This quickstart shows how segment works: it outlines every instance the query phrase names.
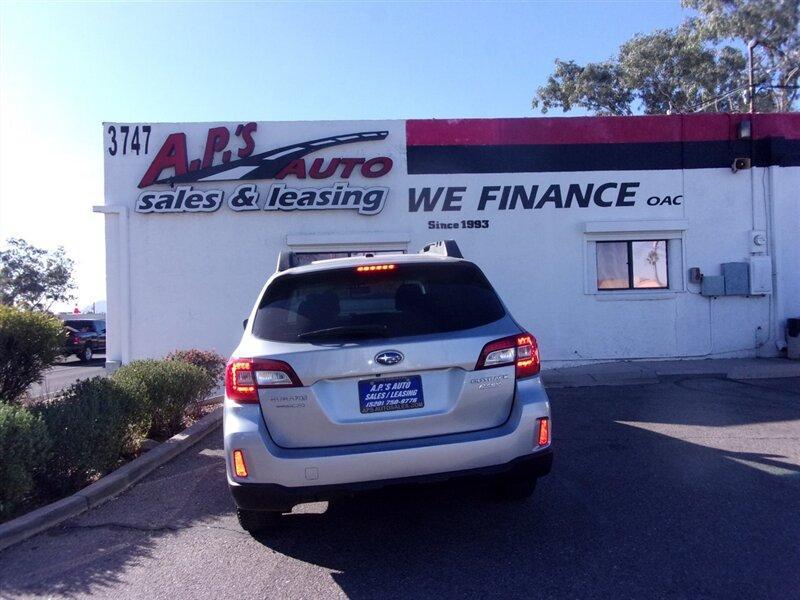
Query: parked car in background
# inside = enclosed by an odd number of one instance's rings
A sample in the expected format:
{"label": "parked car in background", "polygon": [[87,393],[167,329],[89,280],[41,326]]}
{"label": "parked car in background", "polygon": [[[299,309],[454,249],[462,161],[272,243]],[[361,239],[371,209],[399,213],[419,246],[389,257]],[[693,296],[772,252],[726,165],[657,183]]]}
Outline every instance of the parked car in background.
{"label": "parked car in background", "polygon": [[65,329],[65,342],[61,353],[67,357],[75,354],[81,362],[90,362],[96,353],[105,353],[106,347],[106,323],[104,319],[95,317],[73,315],[68,318],[63,318]]}
{"label": "parked car in background", "polygon": [[224,409],[224,439],[228,483],[236,503],[241,526],[248,531],[262,530],[295,505],[364,489],[480,475],[489,478],[505,498],[522,499],[533,493],[537,479],[551,471],[550,404],[541,380],[537,340],[514,320],[479,267],[463,258],[454,241],[428,245],[421,253],[329,259],[297,267],[292,253],[282,253],[277,272],[269,279],[245,324],[245,332],[227,367]]}

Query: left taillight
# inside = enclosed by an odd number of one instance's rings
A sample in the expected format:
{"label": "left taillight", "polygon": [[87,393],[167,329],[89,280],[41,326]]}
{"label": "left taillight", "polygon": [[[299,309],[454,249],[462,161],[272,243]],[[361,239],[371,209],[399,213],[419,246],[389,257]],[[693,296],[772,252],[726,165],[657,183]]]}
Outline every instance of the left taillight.
{"label": "left taillight", "polygon": [[233,357],[227,363],[225,380],[226,390],[226,397],[238,403],[255,403],[259,402],[258,393],[258,388],[295,387],[301,387],[302,384],[290,365],[284,361]]}
{"label": "left taillight", "polygon": [[248,477],[248,471],[246,463],[244,456],[244,451],[240,449],[235,449],[232,454],[232,459],[233,469],[234,473],[237,477],[244,478]]}
{"label": "left taillight", "polygon": [[519,379],[534,376],[540,372],[540,363],[538,347],[536,340],[530,333],[524,332],[519,334],[499,339],[486,344],[482,350],[476,365],[476,370],[484,369],[515,364],[515,377]]}

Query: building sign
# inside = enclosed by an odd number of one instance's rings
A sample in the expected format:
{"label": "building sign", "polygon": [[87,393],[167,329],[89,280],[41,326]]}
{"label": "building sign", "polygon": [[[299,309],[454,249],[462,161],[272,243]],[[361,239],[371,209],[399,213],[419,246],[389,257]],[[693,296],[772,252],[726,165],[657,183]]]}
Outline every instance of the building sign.
{"label": "building sign", "polygon": [[678,137],[672,117],[643,117],[639,119],[557,119],[423,120],[367,122],[188,124],[106,124],[107,180],[117,173],[131,184],[133,210],[139,213],[214,213],[222,209],[240,213],[304,213],[308,211],[345,211],[366,216],[380,215],[390,201],[405,213],[460,218],[443,223],[444,228],[487,228],[491,215],[611,209],[641,208],[649,212],[682,206],[684,199],[681,179],[657,175],[669,171],[706,168],[729,168],[736,156],[749,156],[751,141],[732,139],[712,118]]}
{"label": "building sign", "polygon": [[[232,127],[213,127],[208,129],[201,157],[190,157],[186,132],[170,133],[149,163],[138,184],[141,189],[134,210],[141,213],[175,213],[216,212],[225,202],[231,210],[239,212],[256,210],[275,211],[351,209],[366,215],[378,214],[385,206],[390,188],[378,185],[361,186],[349,184],[351,177],[356,176],[369,181],[379,180],[392,170],[394,163],[390,157],[379,155],[364,157],[346,155],[343,150],[333,155],[319,156],[318,152],[351,144],[386,140],[389,131],[366,131],[347,133],[292,143],[254,153],[257,148],[258,123],[252,122]],[[152,126],[121,126],[109,125],[107,132],[109,138],[108,153],[112,158],[118,154],[148,153]],[[274,183],[260,190],[257,183],[240,184],[228,196],[223,189],[197,189],[194,185],[230,181],[285,180],[289,178],[302,184]],[[316,185],[301,185],[306,182],[328,184],[323,187]],[[144,147],[139,139],[145,135]]]}

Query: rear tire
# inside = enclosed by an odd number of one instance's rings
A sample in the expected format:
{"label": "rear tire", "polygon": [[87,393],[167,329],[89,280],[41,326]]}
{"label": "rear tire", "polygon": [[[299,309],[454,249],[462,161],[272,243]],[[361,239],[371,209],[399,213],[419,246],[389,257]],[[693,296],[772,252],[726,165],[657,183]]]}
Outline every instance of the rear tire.
{"label": "rear tire", "polygon": [[78,356],[79,360],[82,362],[90,362],[93,358],[93,352],[91,346],[87,344],[81,351]]}
{"label": "rear tire", "polygon": [[281,512],[271,511],[259,511],[243,509],[237,509],[237,517],[241,528],[250,533],[259,533],[273,528],[278,525],[281,516]]}
{"label": "rear tire", "polygon": [[497,486],[497,492],[500,499],[508,501],[520,501],[525,500],[531,497],[535,490],[537,482],[537,478],[528,474],[518,473],[513,474],[507,474],[499,478]]}

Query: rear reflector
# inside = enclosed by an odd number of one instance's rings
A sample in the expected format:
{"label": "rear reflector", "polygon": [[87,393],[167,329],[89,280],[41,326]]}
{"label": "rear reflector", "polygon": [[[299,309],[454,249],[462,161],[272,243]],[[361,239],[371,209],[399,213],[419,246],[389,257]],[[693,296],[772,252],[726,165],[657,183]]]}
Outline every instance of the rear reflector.
{"label": "rear reflector", "polygon": [[550,437],[549,418],[544,417],[539,419],[539,427],[538,431],[537,442],[538,446],[547,446],[550,442]]}
{"label": "rear reflector", "polygon": [[390,271],[396,268],[396,264],[382,264],[378,265],[366,265],[357,267],[356,270],[358,272],[367,272],[386,271]]}
{"label": "rear reflector", "polygon": [[266,359],[261,360],[248,358],[231,358],[227,364],[225,381],[226,387],[226,397],[238,403],[259,403],[258,388],[289,387],[302,387],[302,384],[290,365],[286,362]]}
{"label": "rear reflector", "polygon": [[540,367],[538,348],[535,338],[529,332],[517,335],[499,339],[485,345],[476,365],[476,369],[484,369],[507,365],[515,364],[515,377],[519,379],[533,376],[539,373]]}
{"label": "rear reflector", "polygon": [[233,451],[233,461],[234,473],[236,477],[244,478],[248,476],[247,466],[246,465],[243,452],[240,448]]}

